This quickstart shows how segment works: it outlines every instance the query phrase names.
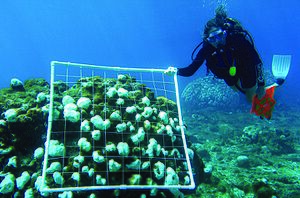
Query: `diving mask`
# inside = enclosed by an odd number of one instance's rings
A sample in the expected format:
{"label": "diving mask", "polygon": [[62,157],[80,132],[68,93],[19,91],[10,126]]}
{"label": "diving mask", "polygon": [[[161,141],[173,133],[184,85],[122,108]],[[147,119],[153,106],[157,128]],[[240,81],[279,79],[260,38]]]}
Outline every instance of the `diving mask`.
{"label": "diving mask", "polygon": [[208,42],[212,45],[217,48],[218,47],[222,45],[225,45],[226,41],[226,38],[227,34],[225,30],[220,29],[210,33],[208,38],[207,39]]}

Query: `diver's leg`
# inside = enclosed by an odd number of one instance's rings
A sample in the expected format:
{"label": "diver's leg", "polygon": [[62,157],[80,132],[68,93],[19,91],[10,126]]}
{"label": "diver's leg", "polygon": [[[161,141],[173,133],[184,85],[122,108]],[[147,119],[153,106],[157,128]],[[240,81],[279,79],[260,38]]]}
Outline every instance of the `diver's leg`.
{"label": "diver's leg", "polygon": [[[249,88],[243,88],[241,83],[240,78],[237,83],[235,83],[237,84],[233,86],[229,86],[235,91],[238,91],[243,92],[246,96],[247,101],[250,103],[252,103],[252,100],[254,96],[256,93],[257,86],[255,85]],[[239,86],[239,88],[236,87]]]}
{"label": "diver's leg", "polygon": [[235,85],[229,87],[234,91],[237,92],[239,91]]}
{"label": "diver's leg", "polygon": [[249,103],[252,103],[253,97],[255,96],[257,87],[256,85],[254,86],[253,87],[244,89],[245,91],[246,98]]}
{"label": "diver's leg", "polygon": [[[236,92],[240,91],[237,87],[236,85],[233,85],[229,87]],[[240,80],[239,79],[238,82],[236,83],[240,88],[241,86]]]}
{"label": "diver's leg", "polygon": [[247,101],[250,103],[252,103],[253,98],[256,93],[257,85],[256,87],[256,83],[253,87],[247,88],[243,88],[241,82],[240,78],[237,83],[235,84],[237,85],[230,86],[230,88],[237,92],[238,91],[239,91],[245,94],[246,96]]}

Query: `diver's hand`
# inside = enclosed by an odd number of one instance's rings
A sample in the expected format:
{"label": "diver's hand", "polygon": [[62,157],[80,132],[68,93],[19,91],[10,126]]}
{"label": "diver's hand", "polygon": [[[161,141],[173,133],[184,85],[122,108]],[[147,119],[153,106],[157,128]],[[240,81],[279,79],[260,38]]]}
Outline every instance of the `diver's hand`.
{"label": "diver's hand", "polygon": [[257,90],[256,88],[256,93],[258,97],[258,99],[260,99],[264,97],[265,93],[266,93],[265,88],[264,86],[258,86]]}
{"label": "diver's hand", "polygon": [[169,67],[168,68],[168,69],[164,71],[164,75],[165,74],[169,76],[174,76],[177,72],[177,68],[171,66]]}

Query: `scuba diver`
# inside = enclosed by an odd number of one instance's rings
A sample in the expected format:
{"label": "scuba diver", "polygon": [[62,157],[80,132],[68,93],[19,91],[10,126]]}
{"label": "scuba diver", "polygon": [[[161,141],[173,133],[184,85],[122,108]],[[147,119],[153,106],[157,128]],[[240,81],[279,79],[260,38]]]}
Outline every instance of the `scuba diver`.
{"label": "scuba diver", "polygon": [[[206,62],[207,70],[212,72],[215,77],[222,79],[226,82],[226,84],[235,90],[244,93],[248,101],[251,102],[256,94],[258,98],[262,98],[265,94],[265,82],[263,74],[263,68],[261,59],[255,48],[251,35],[245,30],[242,27],[238,21],[228,17],[224,6],[219,6],[215,12],[215,17],[207,22],[204,29],[203,40],[195,49],[192,54],[192,63],[188,66],[184,68],[179,68],[169,67],[164,73],[168,75],[177,75],[186,77],[191,76],[196,72],[204,62]],[[195,51],[202,45],[195,58],[194,57]]]}

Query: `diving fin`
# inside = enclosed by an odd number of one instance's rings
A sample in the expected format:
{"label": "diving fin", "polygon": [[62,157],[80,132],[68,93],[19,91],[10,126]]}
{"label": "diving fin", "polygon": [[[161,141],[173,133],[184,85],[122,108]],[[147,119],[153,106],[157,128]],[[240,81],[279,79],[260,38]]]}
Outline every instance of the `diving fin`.
{"label": "diving fin", "polygon": [[276,79],[276,83],[273,84],[265,88],[266,92],[265,96],[260,99],[259,99],[257,95],[254,96],[252,103],[251,113],[256,114],[256,115],[269,120],[271,119],[272,113],[274,109],[276,102],[274,98],[275,88],[283,84],[288,74],[290,66],[291,60],[291,55],[273,55],[272,66],[272,72],[274,76]]}
{"label": "diving fin", "polygon": [[277,86],[279,86],[283,84],[285,79],[286,79],[287,75],[289,71],[291,60],[292,55],[273,55],[272,64],[272,72],[273,74],[276,79]]}

